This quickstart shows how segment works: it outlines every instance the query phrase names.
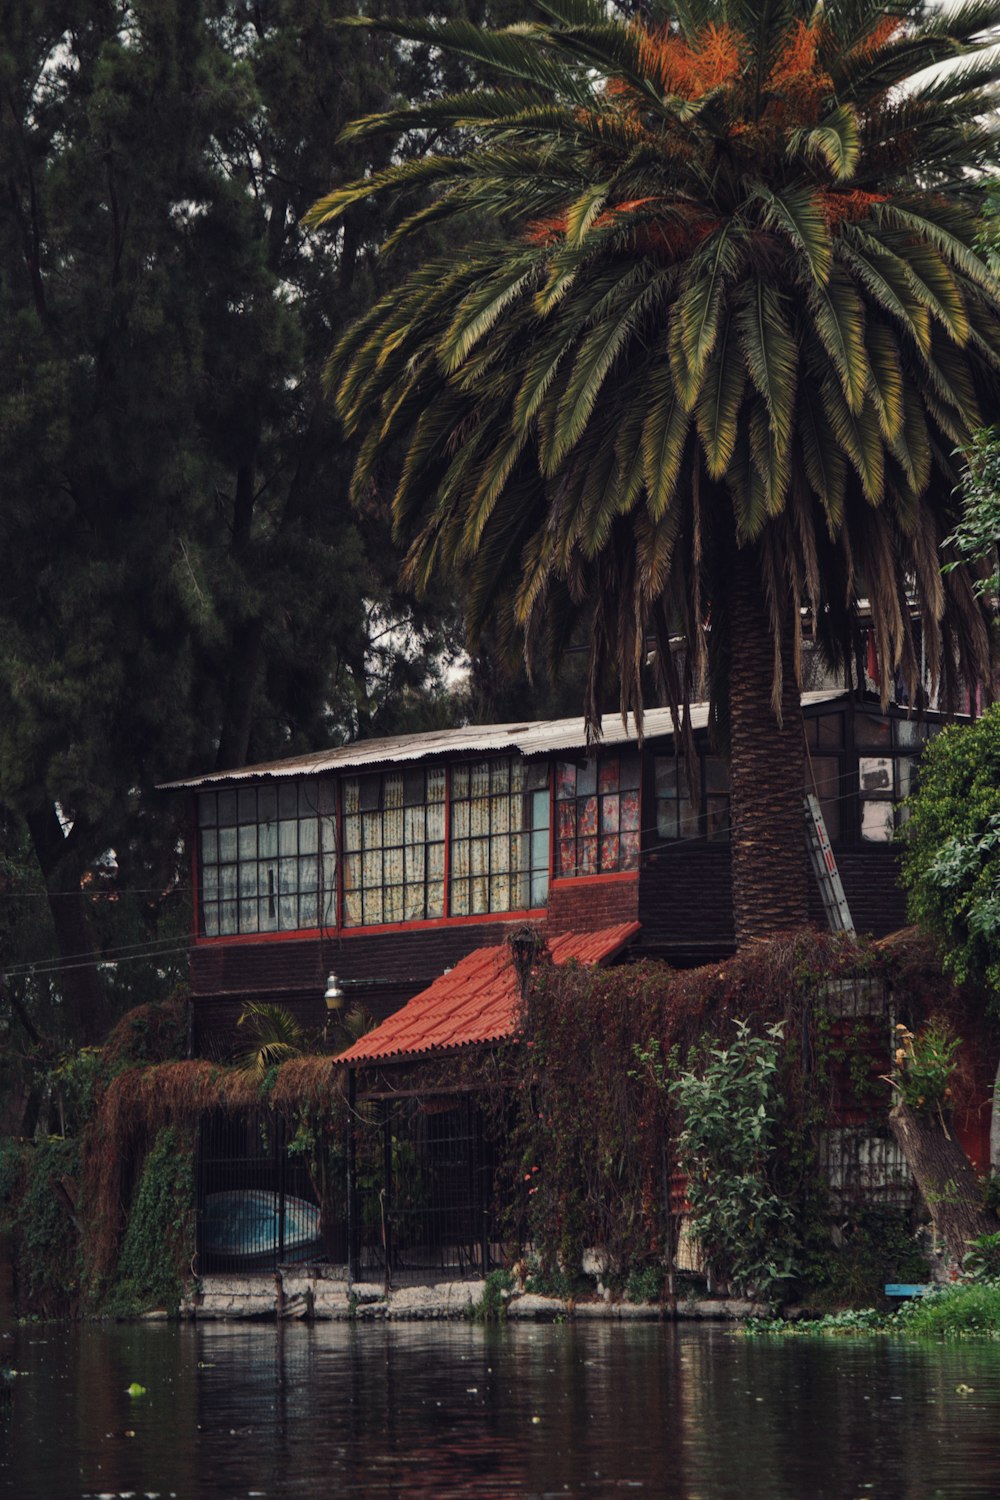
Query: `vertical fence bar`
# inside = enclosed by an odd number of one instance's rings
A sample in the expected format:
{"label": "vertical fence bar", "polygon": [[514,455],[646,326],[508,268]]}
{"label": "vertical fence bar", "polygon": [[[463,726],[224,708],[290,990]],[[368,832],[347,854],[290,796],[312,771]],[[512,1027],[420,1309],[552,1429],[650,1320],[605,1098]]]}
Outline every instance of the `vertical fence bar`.
{"label": "vertical fence bar", "polygon": [[273,1116],[273,1137],[276,1160],[278,1195],[278,1222],[277,1265],[285,1260],[286,1190],[284,1135],[283,1120],[278,1116]]}
{"label": "vertical fence bar", "polygon": [[392,1105],[387,1099],[383,1104],[383,1182],[381,1204],[381,1217],[384,1261],[385,1289],[387,1294],[391,1284],[392,1242],[393,1167],[392,1154]]}
{"label": "vertical fence bar", "polygon": [[479,1204],[481,1212],[481,1245],[482,1275],[486,1276],[490,1270],[492,1230],[490,1208],[490,1174],[488,1168],[482,1112],[478,1105],[470,1106],[474,1110],[475,1128],[475,1149],[477,1162],[479,1183]]}
{"label": "vertical fence bar", "polygon": [[348,1072],[347,1169],[347,1241],[348,1279],[351,1284],[359,1278],[360,1245],[357,1190],[356,1129],[356,1069],[350,1068]]}

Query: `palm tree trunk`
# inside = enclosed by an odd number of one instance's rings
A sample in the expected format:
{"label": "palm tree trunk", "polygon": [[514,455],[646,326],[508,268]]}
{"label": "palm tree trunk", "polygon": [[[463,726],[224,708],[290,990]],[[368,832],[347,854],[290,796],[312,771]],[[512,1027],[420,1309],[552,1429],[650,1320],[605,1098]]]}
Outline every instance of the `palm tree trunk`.
{"label": "palm tree trunk", "polygon": [[730,710],[733,912],[737,948],[780,930],[804,925],[808,918],[808,874],[803,811],[804,749],[802,714],[795,668],[790,608],[786,610],[781,649],[781,714],[779,723],[772,702],[774,655],[770,622],[764,598],[757,550],[746,546],[735,551],[729,604],[730,626],[729,700]]}

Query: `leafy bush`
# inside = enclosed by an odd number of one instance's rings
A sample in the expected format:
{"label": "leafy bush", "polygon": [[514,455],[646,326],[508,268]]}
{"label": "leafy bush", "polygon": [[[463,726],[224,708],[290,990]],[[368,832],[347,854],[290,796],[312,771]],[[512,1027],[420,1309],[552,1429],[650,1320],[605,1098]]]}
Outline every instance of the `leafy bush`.
{"label": "leafy bush", "polygon": [[980,1281],[1000,1281],[1000,1232],[982,1235],[971,1241],[968,1251],[963,1259],[962,1270],[964,1278]]}
{"label": "leafy bush", "polygon": [[929,743],[922,757],[919,790],[908,801],[910,816],[904,830],[902,878],[908,892],[909,917],[941,942],[946,964],[959,981],[983,982],[994,994],[1000,993],[1000,707],[992,707],[971,725],[950,727]]}
{"label": "leafy bush", "polygon": [[501,1321],[507,1317],[507,1300],[513,1288],[514,1283],[513,1274],[508,1270],[500,1268],[488,1272],[485,1278],[482,1295],[478,1302],[473,1305],[472,1314],[475,1321],[483,1323],[493,1323]]}
{"label": "leafy bush", "polygon": [[929,1279],[930,1270],[926,1256],[911,1228],[909,1213],[903,1210],[879,1208],[860,1208],[844,1227],[839,1244],[834,1245],[826,1222],[817,1224],[803,1247],[802,1274],[808,1305],[813,1309],[850,1307],[865,1308],[883,1298],[883,1288],[887,1282],[924,1283]]}
{"label": "leafy bush", "polygon": [[688,1177],[687,1195],[691,1208],[691,1228],[699,1239],[716,1276],[739,1292],[767,1295],[795,1272],[797,1246],[793,1211],[777,1192],[773,1177],[779,1118],[784,1107],[779,1072],[784,1025],[772,1023],[761,1036],[753,1035],[748,1021],[736,1020],[736,1039],[728,1046],[709,1049],[699,1072],[687,1071],[665,1085],[680,1110],[683,1124],[678,1140],[679,1159]]}
{"label": "leafy bush", "polygon": [[19,1311],[60,1317],[75,1311],[80,1282],[79,1237],[68,1208],[67,1195],[60,1195],[55,1186],[65,1181],[71,1190],[78,1176],[80,1160],[79,1141],[50,1138],[31,1146],[20,1148],[20,1170],[15,1165],[8,1147],[0,1175],[14,1191],[7,1201],[6,1222],[11,1233]]}
{"label": "leafy bush", "polygon": [[666,1278],[665,1270],[660,1264],[641,1267],[634,1267],[627,1276],[624,1292],[625,1298],[630,1303],[641,1304],[658,1302],[662,1296]]}
{"label": "leafy bush", "polygon": [[145,1160],[136,1196],[129,1216],[112,1292],[105,1300],[104,1310],[121,1314],[131,1314],[157,1306],[175,1312],[188,1279],[194,1247],[194,1206],[193,1139],[191,1133],[167,1126],[159,1131],[153,1146]]}
{"label": "leafy bush", "polygon": [[950,1339],[968,1337],[1000,1337],[1000,1281],[980,1283],[958,1283],[909,1302],[896,1313],[894,1321],[897,1327],[914,1336]]}

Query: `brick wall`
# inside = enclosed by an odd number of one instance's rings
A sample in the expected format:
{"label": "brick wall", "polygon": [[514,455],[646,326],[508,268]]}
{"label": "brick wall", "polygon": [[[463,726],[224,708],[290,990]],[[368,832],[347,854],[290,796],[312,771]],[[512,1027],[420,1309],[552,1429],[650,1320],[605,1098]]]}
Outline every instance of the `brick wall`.
{"label": "brick wall", "polygon": [[639,878],[613,878],[589,877],[568,881],[555,881],[550,888],[546,931],[552,935],[569,931],[590,931],[635,920],[638,914],[639,902]]}

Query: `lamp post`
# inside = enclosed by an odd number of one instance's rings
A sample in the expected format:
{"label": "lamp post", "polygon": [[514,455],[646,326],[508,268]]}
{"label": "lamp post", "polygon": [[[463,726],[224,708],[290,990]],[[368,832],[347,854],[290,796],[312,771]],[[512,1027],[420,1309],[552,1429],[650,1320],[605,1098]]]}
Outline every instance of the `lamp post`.
{"label": "lamp post", "polygon": [[336,974],[331,971],[328,975],[324,998],[327,1018],[324,1027],[324,1043],[328,1042],[328,1030],[331,1018],[336,1018],[344,1005],[344,993],[341,988]]}

